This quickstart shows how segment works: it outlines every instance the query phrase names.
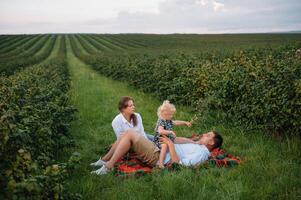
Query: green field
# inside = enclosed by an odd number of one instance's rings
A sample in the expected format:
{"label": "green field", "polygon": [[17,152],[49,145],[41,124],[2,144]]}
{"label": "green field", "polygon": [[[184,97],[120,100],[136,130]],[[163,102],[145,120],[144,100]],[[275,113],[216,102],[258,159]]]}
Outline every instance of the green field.
{"label": "green field", "polygon": [[[175,34],[169,35],[135,34],[51,34],[47,35],[0,35],[0,171],[0,199],[301,199],[300,151],[301,113],[301,61],[295,51],[301,48],[301,34],[224,34],[219,35]],[[177,136],[189,136],[193,133],[215,130],[221,132],[224,138],[224,146],[230,153],[241,157],[243,161],[241,165],[228,168],[206,167],[201,166],[195,169],[184,168],[175,172],[159,171],[140,177],[119,178],[111,174],[102,176],[90,175],[92,168],[89,164],[105,152],[105,148],[116,139],[110,123],[118,113],[117,104],[120,97],[126,95],[135,98],[136,110],[141,114],[146,132],[152,133],[157,119],[156,111],[163,99],[168,99],[175,103],[177,110],[176,119],[190,120],[195,116],[199,117],[192,128],[176,128]]]}

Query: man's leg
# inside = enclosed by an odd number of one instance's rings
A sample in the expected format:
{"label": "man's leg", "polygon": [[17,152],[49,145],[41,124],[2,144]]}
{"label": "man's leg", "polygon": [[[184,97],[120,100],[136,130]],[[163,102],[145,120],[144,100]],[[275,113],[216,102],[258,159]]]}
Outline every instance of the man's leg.
{"label": "man's leg", "polygon": [[105,165],[108,169],[109,169],[113,168],[116,162],[124,155],[129,151],[133,143],[134,143],[138,140],[139,136],[136,132],[130,131],[123,135],[123,136],[119,141],[115,148],[114,149],[113,153],[110,159]]}

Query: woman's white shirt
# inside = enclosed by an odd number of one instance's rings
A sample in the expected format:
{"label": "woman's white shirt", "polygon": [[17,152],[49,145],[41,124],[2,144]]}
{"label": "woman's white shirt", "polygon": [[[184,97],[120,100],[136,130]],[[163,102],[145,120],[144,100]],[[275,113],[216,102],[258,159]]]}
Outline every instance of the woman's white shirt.
{"label": "woman's white shirt", "polygon": [[131,119],[131,123],[126,120],[124,116],[120,113],[113,119],[112,124],[113,129],[117,138],[121,135],[126,131],[129,129],[133,129],[140,134],[146,138],[147,138],[146,134],[144,131],[143,122],[142,124],[142,119],[139,113],[133,113],[136,115],[137,119],[137,125],[135,126],[134,127],[133,122]]}

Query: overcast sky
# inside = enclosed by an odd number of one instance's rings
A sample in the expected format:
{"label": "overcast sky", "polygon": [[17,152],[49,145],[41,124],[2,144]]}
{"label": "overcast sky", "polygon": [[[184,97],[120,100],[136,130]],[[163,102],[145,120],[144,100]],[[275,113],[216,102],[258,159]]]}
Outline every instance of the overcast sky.
{"label": "overcast sky", "polygon": [[189,0],[84,0],[0,0],[0,34],[39,33],[226,33],[249,32],[275,32],[282,31],[301,30],[301,0]]}

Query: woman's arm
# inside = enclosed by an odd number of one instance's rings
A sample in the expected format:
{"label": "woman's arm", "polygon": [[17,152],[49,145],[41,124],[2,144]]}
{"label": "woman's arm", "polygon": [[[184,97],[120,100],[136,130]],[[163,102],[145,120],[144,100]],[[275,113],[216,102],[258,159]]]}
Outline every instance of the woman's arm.
{"label": "woman's arm", "polygon": [[185,125],[189,127],[193,126],[192,125],[192,123],[190,122],[184,121],[176,120],[174,121],[173,122],[174,126],[178,126]]}
{"label": "woman's arm", "polygon": [[136,113],[137,118],[138,120],[138,124],[136,125],[140,127],[138,127],[138,132],[141,132],[142,135],[147,138],[144,128],[142,118],[140,114],[138,113]]}
{"label": "woman's arm", "polygon": [[117,139],[118,137],[119,139],[119,135],[120,137],[124,132],[125,131],[121,125],[117,121],[113,121],[112,124],[113,129]]}

